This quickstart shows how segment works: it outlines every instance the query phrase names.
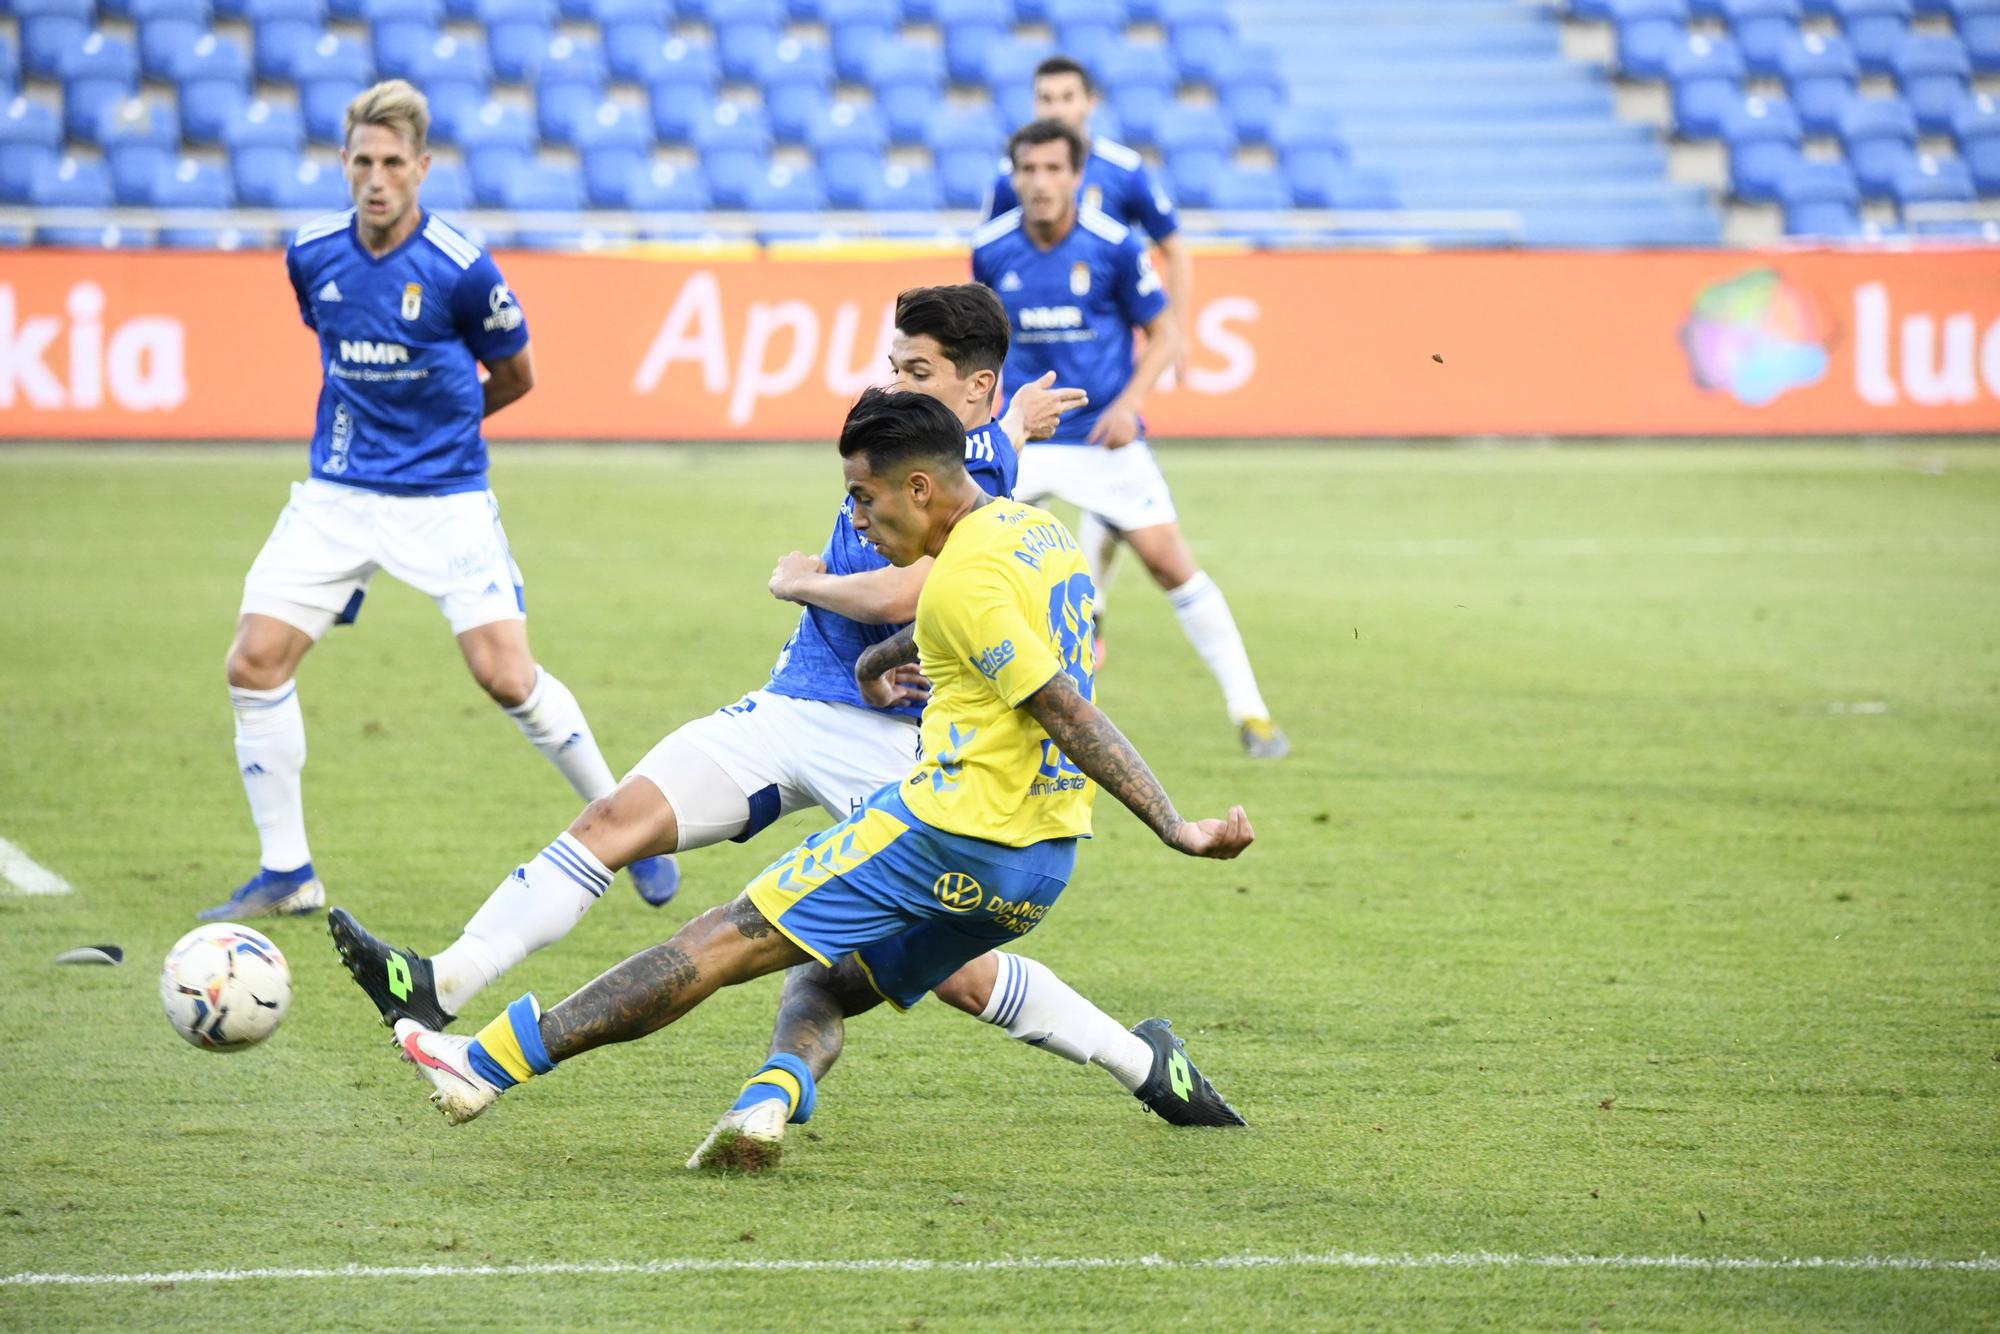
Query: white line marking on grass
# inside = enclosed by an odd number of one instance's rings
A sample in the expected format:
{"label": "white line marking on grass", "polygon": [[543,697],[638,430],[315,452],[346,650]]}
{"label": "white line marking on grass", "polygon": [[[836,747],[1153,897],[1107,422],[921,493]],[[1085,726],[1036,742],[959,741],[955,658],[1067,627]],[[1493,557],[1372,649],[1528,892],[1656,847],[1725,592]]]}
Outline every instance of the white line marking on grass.
{"label": "white line marking on grass", "polygon": [[26,852],[4,838],[0,838],[0,880],[8,883],[21,893],[32,895],[58,895],[72,892],[72,886],[62,878],[33,860]]}
{"label": "white line marking on grass", "polygon": [[564,1262],[481,1265],[361,1266],[195,1270],[100,1274],[26,1273],[0,1275],[0,1287],[78,1287],[285,1280],[669,1275],[674,1274],[874,1273],[967,1274],[1031,1271],[1148,1270],[1219,1271],[1246,1269],[1401,1269],[1424,1270],[1547,1269],[1661,1270],[1728,1272],[1883,1271],[2000,1273],[2000,1257],[1950,1259],[1904,1256],[1816,1257],[1766,1257],[1470,1253],[1380,1254],[1332,1252],[1315,1254],[1253,1255],[1176,1259],[1153,1255],[1134,1257],[1005,1257],[986,1260],[935,1260],[916,1258],[775,1260],[684,1258],[629,1262]]}
{"label": "white line marking on grass", "polygon": [[1338,553],[1360,556],[1411,557],[1578,556],[1661,557],[1834,556],[1934,554],[1988,554],[2000,552],[2000,542],[1974,537],[1921,537],[1905,539],[1874,539],[1858,537],[1772,537],[1548,538],[1496,539],[1362,539],[1334,543]]}

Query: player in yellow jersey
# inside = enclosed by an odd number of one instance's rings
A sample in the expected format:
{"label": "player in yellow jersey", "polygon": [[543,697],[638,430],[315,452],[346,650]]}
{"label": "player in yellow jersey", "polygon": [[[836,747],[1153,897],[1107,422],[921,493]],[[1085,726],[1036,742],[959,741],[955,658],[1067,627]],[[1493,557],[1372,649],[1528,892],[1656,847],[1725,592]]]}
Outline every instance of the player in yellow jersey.
{"label": "player in yellow jersey", "polygon": [[[849,414],[839,444],[856,529],[897,566],[934,557],[912,630],[868,652],[856,674],[878,704],[930,690],[918,763],[907,779],[881,789],[850,818],[812,837],[763,871],[742,895],[691,920],[668,941],[625,960],[546,1012],[526,994],[472,1038],[434,1032],[406,1019],[396,1024],[398,1042],[432,1088],[432,1100],[453,1124],[480,1115],[502,1092],[594,1047],[639,1038],[675,1021],[719,988],[805,962],[861,972],[891,1002],[913,1000],[966,962],[1029,931],[1042,920],[1065,887],[1099,784],[1111,791],[1170,846],[1189,855],[1231,859],[1250,845],[1254,833],[1241,806],[1221,819],[1185,821],[1137,751],[1091,702],[1090,582],[1073,537],[1047,512],[984,494],[965,472],[963,424],[942,404],[924,395],[868,391]],[[811,1080],[779,1066],[767,1074],[798,1110],[810,1110]],[[898,938],[904,945],[871,970],[857,952]],[[1196,1078],[1177,1046],[1167,1063],[1176,1087]]]}

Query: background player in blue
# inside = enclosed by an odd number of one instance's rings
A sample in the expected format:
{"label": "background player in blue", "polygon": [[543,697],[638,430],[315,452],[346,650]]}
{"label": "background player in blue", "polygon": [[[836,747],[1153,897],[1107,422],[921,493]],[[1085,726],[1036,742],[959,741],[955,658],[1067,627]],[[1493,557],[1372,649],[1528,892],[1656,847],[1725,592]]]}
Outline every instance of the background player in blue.
{"label": "background player in blue", "polygon": [[[1027,383],[1048,372],[1089,394],[1090,406],[1064,417],[1050,441],[1025,452],[1015,495],[1031,505],[1055,495],[1117,527],[1168,596],[1185,633],[1216,678],[1245,751],[1254,758],[1281,758],[1289,745],[1272,723],[1228,603],[1215,583],[1198,567],[1178,525],[1173,498],[1144,439],[1140,409],[1172,354],[1180,334],[1144,247],[1129,228],[1077,202],[1077,184],[1085,149],[1074,129],[1046,119],[1017,131],[1008,147],[1021,206],[987,223],[974,236],[974,279],[994,289],[1009,312],[1012,339],[1006,369],[1010,383]],[[1145,349],[1133,366],[1133,330],[1145,333]]]}
{"label": "background player in blue", "polygon": [[[529,652],[522,585],[489,487],[481,420],[530,392],[535,377],[524,316],[491,257],[418,203],[428,164],[428,105],[419,90],[397,79],[364,90],[347,108],[342,162],[355,207],[300,228],[285,259],[303,321],[318,334],[324,378],[311,448],[310,479],[299,484],[247,576],[237,629],[226,659],[240,772],[260,839],[260,869],[223,903],[200,914],[210,920],[314,912],[325,903],[305,836],[300,782],[307,749],[294,673],[309,649],[331,626],[354,621],[370,578],[380,569],[430,595],[447,618],[473,677],[586,800],[609,794],[614,781],[574,695]],[[659,860],[633,868],[635,882],[657,902],[671,896],[675,867]]]}

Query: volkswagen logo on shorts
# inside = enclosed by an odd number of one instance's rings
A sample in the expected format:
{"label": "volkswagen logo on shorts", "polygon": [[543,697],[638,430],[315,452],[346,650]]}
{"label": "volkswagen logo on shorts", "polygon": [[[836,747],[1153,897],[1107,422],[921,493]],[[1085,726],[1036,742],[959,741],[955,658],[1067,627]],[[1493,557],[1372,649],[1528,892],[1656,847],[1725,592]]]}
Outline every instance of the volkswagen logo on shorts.
{"label": "volkswagen logo on shorts", "polygon": [[979,908],[983,900],[983,889],[976,880],[962,873],[946,873],[938,877],[933,886],[933,893],[942,906],[951,911],[961,913],[970,912]]}

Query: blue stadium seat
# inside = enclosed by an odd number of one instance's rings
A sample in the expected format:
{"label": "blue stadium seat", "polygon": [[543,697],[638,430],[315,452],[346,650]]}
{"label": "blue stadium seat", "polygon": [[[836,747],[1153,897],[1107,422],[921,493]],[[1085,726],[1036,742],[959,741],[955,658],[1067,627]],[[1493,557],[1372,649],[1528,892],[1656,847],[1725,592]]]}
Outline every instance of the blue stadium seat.
{"label": "blue stadium seat", "polygon": [[1170,48],[1184,76],[1203,81],[1210,79],[1213,59],[1234,43],[1234,27],[1226,7],[1207,0],[1160,0],[1159,20],[1166,29]]}
{"label": "blue stadium seat", "polygon": [[235,205],[229,176],[212,164],[184,157],[161,172],[156,179],[151,203],[159,208],[227,210]]}
{"label": "blue stadium seat", "polygon": [[636,83],[646,83],[650,58],[667,39],[671,22],[671,6],[664,0],[592,0],[593,14],[599,26],[607,65],[613,78]]}
{"label": "blue stadium seat", "polygon": [[1103,56],[1094,70],[1106,101],[1116,110],[1128,142],[1146,147],[1155,143],[1155,125],[1161,112],[1175,101],[1179,70],[1167,52],[1157,46],[1121,45]]}
{"label": "blue stadium seat", "polygon": [[1851,169],[1844,162],[1799,160],[1790,167],[1778,179],[1777,198],[1784,211],[1786,233],[1793,235],[1843,237],[1858,234],[1860,193]]}
{"label": "blue stadium seat", "polygon": [[626,107],[606,101],[574,125],[574,144],[579,154],[585,191],[593,208],[626,208],[625,198],[629,182],[639,168],[649,163],[654,140],[649,118]]}
{"label": "blue stadium seat", "polygon": [[674,37],[659,47],[647,84],[654,127],[661,141],[691,142],[696,127],[706,119],[713,108],[720,75],[712,48]]}
{"label": "blue stadium seat", "polygon": [[1972,202],[1977,195],[1971,174],[1965,163],[1954,157],[1939,157],[1922,153],[1899,171],[1893,182],[1893,197],[1900,208],[1906,209],[1914,204]]}
{"label": "blue stadium seat", "polygon": [[63,85],[65,131],[73,139],[87,139],[96,126],[101,112],[138,92],[140,70],[138,54],[130,42],[95,31],[63,55],[60,68]]}
{"label": "blue stadium seat", "polygon": [[1684,44],[1688,14],[1687,0],[1611,0],[1611,17],[1616,29],[1618,68],[1632,78],[1654,79],[1666,76],[1668,53]]}
{"label": "blue stadium seat", "polygon": [[995,109],[990,106],[941,110],[928,126],[926,142],[930,150],[946,206],[956,208],[983,207],[994,180],[996,163],[1002,155],[1006,132]]}
{"label": "blue stadium seat", "polygon": [[91,30],[92,0],[13,0],[12,11],[17,21],[21,48],[20,54],[22,73],[29,78],[54,78],[59,76],[61,59],[66,52],[83,42]]}
{"label": "blue stadium seat", "polygon": [[1918,130],[1915,118],[1907,103],[1898,98],[1859,97],[1852,100],[1840,114],[1839,133],[1843,149],[1865,199],[1890,198],[1897,174],[1913,160]]}
{"label": "blue stadium seat", "polygon": [[13,39],[8,33],[0,33],[0,89],[11,90],[17,88],[20,80],[19,52]]}
{"label": "blue stadium seat", "polygon": [[1780,72],[1779,56],[1786,43],[1797,36],[1803,13],[1799,0],[1722,0],[1722,9],[1751,74],[1760,77],[1776,77]]}
{"label": "blue stadium seat", "polygon": [[114,196],[121,206],[145,206],[151,203],[158,176],[178,159],[181,133],[172,110],[136,97],[102,108],[100,121],[92,137],[99,144],[112,181]]}
{"label": "blue stadium seat", "polygon": [[1931,34],[1911,35],[1898,44],[1891,55],[1892,67],[1904,99],[1910,103],[1921,132],[1940,135],[1949,131],[1952,112],[1969,93],[1972,68],[1968,52],[1956,37]]}
{"label": "blue stadium seat", "polygon": [[763,178],[768,168],[771,137],[768,123],[761,111],[729,102],[720,102],[694,128],[693,141],[699,153],[714,203],[720,208],[743,208],[752,184]]}
{"label": "blue stadium seat", "polygon": [[160,229],[157,235],[157,245],[167,249],[211,251],[233,251],[243,248],[247,239],[238,229],[230,228],[217,229],[211,228],[167,226]]}
{"label": "blue stadium seat", "polygon": [[1741,82],[1746,72],[1745,61],[1733,40],[1692,33],[1665,57],[1675,128],[1682,137],[1690,139],[1712,139],[1720,133],[1724,115],[1743,101]]}
{"label": "blue stadium seat", "polygon": [[298,54],[318,39],[325,22],[325,0],[246,0],[245,13],[252,27],[255,73],[260,80],[289,83],[295,76],[295,64]]}
{"label": "blue stadium seat", "polygon": [[945,69],[942,55],[936,48],[892,45],[879,48],[871,59],[869,80],[893,141],[901,145],[921,142],[928,122],[944,102]]}
{"label": "blue stadium seat", "polygon": [[1402,207],[1392,176],[1378,169],[1343,166],[1307,181],[1292,179],[1294,203],[1300,207],[1345,210],[1392,210]]}
{"label": "blue stadium seat", "polygon": [[194,46],[183,52],[173,74],[178,86],[182,131],[188,142],[196,144],[217,143],[223,126],[237,110],[248,103],[252,69],[248,52],[235,40],[210,33],[200,38]]}
{"label": "blue stadium seat", "polygon": [[1843,38],[1809,31],[1783,46],[1779,55],[1780,68],[1790,96],[1808,135],[1837,134],[1840,112],[1854,95],[1860,67],[1850,44]]}
{"label": "blue stadium seat", "polygon": [[482,43],[446,34],[436,39],[431,46],[417,55],[412,72],[412,81],[425,92],[430,105],[432,120],[431,137],[440,143],[455,143],[459,121],[482,106],[490,97],[491,71]]}
{"label": "blue stadium seat", "polygon": [[938,22],[943,30],[946,67],[952,80],[963,84],[978,83],[984,74],[984,55],[1010,31],[1013,16],[1010,0],[937,0]]}
{"label": "blue stadium seat", "polygon": [[1729,151],[1731,192],[1739,199],[1756,202],[1776,200],[1779,179],[1787,169],[1799,160],[1803,129],[1795,109],[1787,101],[1751,95],[1725,114],[1720,125],[1721,136]]}
{"label": "blue stadium seat", "polygon": [[775,163],[756,176],[748,185],[744,193],[744,207],[754,212],[764,213],[813,212],[826,207],[826,200],[816,171],[811,168],[797,168]]}
{"label": "blue stadium seat", "polygon": [[627,185],[628,208],[642,212],[675,212],[702,213],[709,209],[711,202],[705,178],[698,169],[677,167],[667,163],[656,163],[637,172]]}
{"label": "blue stadium seat", "polygon": [[354,205],[345,180],[337,167],[309,160],[298,164],[294,171],[280,181],[273,206],[279,210],[306,215],[315,215],[340,211]]}
{"label": "blue stadium seat", "polygon": [[489,102],[475,113],[462,119],[458,128],[460,148],[472,182],[475,201],[482,207],[498,207],[503,204],[505,184],[514,172],[532,163],[537,141],[534,126],[521,110],[496,102]]}
{"label": "blue stadium seat", "polygon": [[28,201],[39,207],[56,208],[108,208],[114,204],[114,192],[109,172],[104,163],[82,160],[69,155],[39,168],[28,183]]}
{"label": "blue stadium seat", "polygon": [[1953,116],[1953,135],[1960,155],[1966,162],[1978,191],[1983,196],[2000,196],[2000,100],[1988,94],[1979,94],[1962,103]]}
{"label": "blue stadium seat", "polygon": [[1981,74],[2000,74],[2000,0],[1955,0],[1953,17],[1959,38],[1966,46],[1975,70]]}
{"label": "blue stadium seat", "polygon": [[794,23],[809,23],[824,24],[826,17],[825,6],[822,0],[787,0],[785,9],[788,20]]}
{"label": "blue stadium seat", "polygon": [[59,160],[64,135],[57,112],[42,103],[17,96],[0,109],[0,201],[19,204],[27,199],[31,181],[46,170],[53,170]]}
{"label": "blue stadium seat", "polygon": [[1061,0],[1050,8],[1049,18],[1053,25],[1056,43],[1060,49],[1093,71],[1098,70],[1107,54],[1123,45],[1123,30],[1126,20],[1125,0]]}
{"label": "blue stadium seat", "polygon": [[297,107],[258,99],[248,104],[225,124],[220,139],[229,152],[235,192],[247,207],[270,207],[275,203],[279,182],[294,169],[305,144],[304,122]]}
{"label": "blue stadium seat", "polygon": [[765,107],[776,141],[784,143],[804,143],[808,128],[831,101],[833,81],[831,58],[825,48],[787,37],[767,52],[757,72]]}
{"label": "blue stadium seat", "polygon": [[1232,46],[1215,61],[1209,72],[1220,104],[1230,117],[1241,143],[1269,143],[1272,126],[1286,99],[1286,87],[1277,51],[1261,45]]}
{"label": "blue stadium seat", "polygon": [[782,34],[783,11],[777,0],[730,0],[711,19],[718,63],[724,78],[739,81],[754,81],[764,53],[777,44]]}
{"label": "blue stadium seat", "polygon": [[1157,24],[1161,22],[1160,0],[1128,0],[1127,7],[1128,21],[1132,23]]}
{"label": "blue stadium seat", "polygon": [[326,33],[295,56],[294,64],[301,113],[307,134],[313,141],[338,145],[344,141],[344,110],[357,93],[374,82],[374,66],[367,48],[352,40]]}
{"label": "blue stadium seat", "polygon": [[136,26],[140,64],[148,78],[163,80],[169,77],[178,54],[193,44],[211,24],[209,0],[133,0],[132,13]]}
{"label": "blue stadium seat", "polygon": [[1210,183],[1208,206],[1220,210],[1247,211],[1276,211],[1290,208],[1293,203],[1292,189],[1286,177],[1276,170],[1235,167],[1219,172]]}
{"label": "blue stadium seat", "polygon": [[536,75],[537,119],[543,140],[568,145],[578,122],[594,113],[604,96],[607,72],[602,49],[594,43],[560,35],[553,39],[545,52]]}
{"label": "blue stadium seat", "polygon": [[653,33],[637,23],[614,24],[604,30],[604,46],[607,68],[613,81],[650,85],[670,64],[663,52],[670,45],[686,49],[690,44],[684,39],[672,37],[663,32]]}
{"label": "blue stadium seat", "polygon": [[469,172],[462,163],[435,159],[422,185],[421,198],[425,209],[433,211],[461,211],[470,209],[475,205]]}
{"label": "blue stadium seat", "polygon": [[1854,49],[1864,74],[1887,74],[1891,72],[1891,57],[1895,47],[1908,32],[1912,16],[1911,0],[1834,0],[1834,6],[1844,34]]}
{"label": "blue stadium seat", "polygon": [[936,0],[902,0],[902,14],[905,22],[916,24],[935,24],[938,20]]}
{"label": "blue stadium seat", "polygon": [[824,15],[828,29],[831,54],[837,76],[845,82],[864,82],[869,76],[869,63],[875,48],[896,36],[902,11],[896,0],[825,0]]}
{"label": "blue stadium seat", "polygon": [[1596,22],[1611,22],[1612,16],[1611,0],[1568,0],[1564,7],[1568,17],[1581,21]]}
{"label": "blue stadium seat", "polygon": [[510,174],[502,188],[502,205],[513,212],[576,212],[583,208],[586,201],[585,189],[581,173],[574,168],[531,164]]}
{"label": "blue stadium seat", "polygon": [[1051,44],[1035,40],[1006,37],[996,42],[984,53],[980,79],[988,88],[1005,122],[1011,126],[1023,125],[1033,119],[1033,71],[1043,60],[1056,53]]}
{"label": "blue stadium seat", "polygon": [[1179,106],[1166,109],[1159,121],[1159,143],[1175,199],[1194,207],[1205,206],[1211,181],[1230,165],[1235,145],[1234,134],[1225,121],[1211,109]]}
{"label": "blue stadium seat", "polygon": [[63,227],[48,226],[37,228],[34,243],[39,246],[62,248],[108,249],[140,249],[153,247],[153,235],[144,229],[127,228],[112,224],[103,226]]}
{"label": "blue stadium seat", "polygon": [[363,0],[363,16],[369,27],[378,75],[387,78],[409,78],[421,53],[429,49],[440,36],[443,17],[442,0]]}
{"label": "blue stadium seat", "polygon": [[1324,110],[1299,108],[1282,112],[1273,125],[1272,143],[1295,197],[1301,199],[1320,196],[1319,183],[1348,168],[1347,147],[1334,118]]}
{"label": "blue stadium seat", "polygon": [[516,83],[530,81],[553,35],[556,15],[554,0],[477,0],[494,74],[500,80]]}
{"label": "blue stadium seat", "polygon": [[825,108],[806,134],[832,207],[850,209],[860,207],[863,188],[867,180],[878,172],[888,145],[887,125],[877,108],[844,103]]}
{"label": "blue stadium seat", "polygon": [[911,168],[901,164],[891,164],[869,175],[864,184],[859,206],[871,213],[935,212],[945,207],[941,183],[935,171]]}

